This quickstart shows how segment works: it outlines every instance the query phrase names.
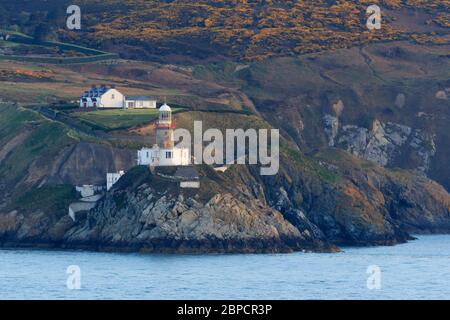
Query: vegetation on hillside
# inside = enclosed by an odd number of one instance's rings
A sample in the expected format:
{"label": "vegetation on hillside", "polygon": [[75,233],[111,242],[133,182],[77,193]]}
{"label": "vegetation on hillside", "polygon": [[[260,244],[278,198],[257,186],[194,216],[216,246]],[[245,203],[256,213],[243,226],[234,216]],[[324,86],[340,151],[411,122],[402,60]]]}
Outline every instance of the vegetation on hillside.
{"label": "vegetation on hillside", "polygon": [[61,218],[65,215],[67,215],[68,208],[71,203],[79,198],[79,195],[73,186],[69,185],[49,185],[39,188],[33,188],[27,191],[16,198],[10,206],[11,209],[15,209],[22,210],[28,213],[35,213],[37,209],[41,210],[51,217]]}
{"label": "vegetation on hillside", "polygon": [[0,161],[0,187],[7,187],[16,186],[25,177],[26,177],[31,166],[34,165],[35,174],[38,174],[39,167],[47,165],[45,159],[49,159],[57,155],[64,147],[73,143],[73,139],[68,136],[69,130],[59,123],[47,121],[33,112],[21,109],[11,106],[6,106],[2,105],[0,109],[0,150],[2,150]]}
{"label": "vegetation on hillside", "polygon": [[[258,60],[277,55],[299,54],[346,47],[377,41],[411,38],[416,39],[421,35],[431,41],[433,36],[420,34],[412,30],[396,26],[392,18],[384,11],[383,29],[378,31],[369,31],[366,27],[366,8],[372,4],[378,4],[389,10],[407,9],[419,10],[427,15],[425,23],[430,25],[430,33],[449,26],[449,1],[388,0],[382,1],[322,0],[260,0],[256,1],[242,0],[209,0],[144,1],[140,0],[120,1],[82,0],[80,5],[85,8],[86,15],[85,19],[91,28],[91,33],[87,34],[89,40],[105,45],[112,42],[141,47],[155,55],[179,54],[197,56],[201,58],[213,55],[224,55],[238,59]],[[75,35],[64,32],[67,37]]]}
{"label": "vegetation on hillside", "polygon": [[[82,31],[67,31],[65,24],[65,10],[70,3],[64,0],[36,1],[31,2],[4,0],[0,8],[0,13],[9,12],[11,16],[6,16],[4,24],[27,33],[37,40],[62,39],[113,50],[127,57],[142,59],[148,58],[161,59],[165,56],[184,56],[190,59],[222,56],[247,60],[258,60],[273,56],[297,54],[348,47],[369,42],[402,39],[412,39],[419,42],[448,43],[448,39],[441,35],[450,25],[450,1],[432,0],[425,1],[419,0],[259,0],[178,0],[171,1],[149,0],[81,0],[76,3],[82,8]],[[381,30],[369,31],[366,27],[367,18],[366,9],[371,4],[379,4],[383,10],[383,24]],[[405,17],[414,24],[424,25],[420,30],[401,23]]]}
{"label": "vegetation on hillside", "polygon": [[[118,109],[116,110],[100,110],[85,112],[71,113],[72,116],[84,122],[106,130],[113,130],[131,128],[150,123],[158,118],[158,109],[132,109],[128,110]],[[180,109],[174,109],[175,113],[180,111]]]}

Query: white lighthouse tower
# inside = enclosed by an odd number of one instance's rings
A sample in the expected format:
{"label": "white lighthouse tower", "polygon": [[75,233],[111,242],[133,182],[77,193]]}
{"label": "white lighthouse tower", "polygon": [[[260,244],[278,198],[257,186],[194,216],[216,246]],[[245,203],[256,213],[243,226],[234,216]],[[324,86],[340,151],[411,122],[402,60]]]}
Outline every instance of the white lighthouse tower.
{"label": "white lighthouse tower", "polygon": [[165,103],[159,110],[159,116],[157,125],[156,130],[156,144],[160,148],[166,149],[174,147],[173,134],[173,130],[175,129],[175,125],[172,122],[172,111],[170,107]]}
{"label": "white lighthouse tower", "polygon": [[144,148],[138,151],[138,155],[137,159],[138,165],[161,166],[186,166],[191,164],[190,157],[190,148],[178,148],[174,146],[174,132],[175,126],[172,121],[172,111],[169,105],[165,104],[159,109],[159,115],[156,130],[156,141],[152,148]]}

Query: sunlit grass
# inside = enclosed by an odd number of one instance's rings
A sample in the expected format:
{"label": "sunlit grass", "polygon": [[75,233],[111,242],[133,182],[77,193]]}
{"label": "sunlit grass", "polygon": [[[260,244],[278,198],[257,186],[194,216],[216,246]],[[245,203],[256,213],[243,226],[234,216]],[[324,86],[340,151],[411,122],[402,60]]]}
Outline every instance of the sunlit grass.
{"label": "sunlit grass", "polygon": [[[130,128],[140,126],[151,122],[157,119],[158,115],[158,109],[126,109],[128,110],[120,109],[109,109],[107,110],[98,110],[87,112],[72,113],[72,116],[84,122],[104,129],[113,130]],[[183,109],[173,109],[174,113],[181,111]]]}

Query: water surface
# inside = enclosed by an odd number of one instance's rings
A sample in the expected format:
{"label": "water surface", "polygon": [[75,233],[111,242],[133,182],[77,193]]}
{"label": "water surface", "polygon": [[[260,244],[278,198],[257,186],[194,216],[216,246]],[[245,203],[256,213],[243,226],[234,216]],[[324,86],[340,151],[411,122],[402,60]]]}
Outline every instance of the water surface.
{"label": "water surface", "polygon": [[[100,253],[73,251],[0,250],[0,299],[450,299],[450,236],[420,236],[419,240],[393,247],[345,248],[343,253],[333,254],[307,254],[303,253],[254,255],[163,255]],[[67,268],[71,265],[78,265],[81,271],[81,290],[71,290],[67,288]],[[369,290],[367,286],[367,268],[372,265],[379,266],[381,273],[381,289]]]}

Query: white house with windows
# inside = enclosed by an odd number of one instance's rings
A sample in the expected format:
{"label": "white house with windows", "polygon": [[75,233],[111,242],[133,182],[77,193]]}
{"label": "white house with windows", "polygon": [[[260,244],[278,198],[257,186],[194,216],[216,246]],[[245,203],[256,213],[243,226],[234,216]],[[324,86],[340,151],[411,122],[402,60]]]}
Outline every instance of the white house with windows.
{"label": "white house with windows", "polygon": [[173,135],[173,131],[175,127],[172,122],[172,112],[170,107],[165,103],[159,110],[159,117],[156,129],[156,144],[151,148],[143,148],[137,152],[137,159],[138,165],[146,165],[155,167],[160,166],[186,166],[191,164],[190,148],[178,148],[174,146]]}
{"label": "white house with windows", "polygon": [[103,85],[103,86],[98,87],[94,85],[91,89],[84,92],[80,99],[80,108],[112,108],[119,109],[117,108],[126,109],[157,109],[157,101],[148,97],[144,96],[132,96],[126,97],[120,92],[114,88],[110,88]]}
{"label": "white house with windows", "polygon": [[157,101],[145,96],[129,96],[131,97],[126,97],[125,102],[125,108],[130,109],[156,109],[157,107]]}
{"label": "white house with windows", "polygon": [[113,88],[109,88],[105,86],[98,87],[94,86],[89,90],[84,92],[80,99],[80,108],[124,108],[125,99],[124,95],[117,90]]}

